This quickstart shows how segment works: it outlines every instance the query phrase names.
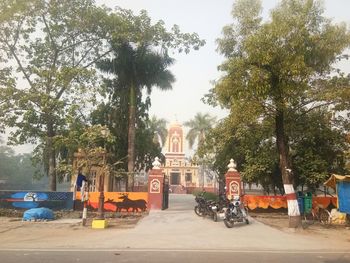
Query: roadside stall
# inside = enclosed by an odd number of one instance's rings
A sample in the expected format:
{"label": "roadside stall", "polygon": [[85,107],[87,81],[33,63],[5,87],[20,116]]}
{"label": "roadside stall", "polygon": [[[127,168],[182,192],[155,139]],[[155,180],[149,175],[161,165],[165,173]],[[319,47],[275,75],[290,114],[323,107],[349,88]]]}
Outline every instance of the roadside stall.
{"label": "roadside stall", "polygon": [[338,214],[335,212],[331,212],[332,220],[333,221],[337,220],[345,222],[346,218],[346,214],[350,215],[350,175],[340,175],[332,174],[330,178],[324,183],[324,185],[332,188],[335,190],[337,196],[337,200]]}

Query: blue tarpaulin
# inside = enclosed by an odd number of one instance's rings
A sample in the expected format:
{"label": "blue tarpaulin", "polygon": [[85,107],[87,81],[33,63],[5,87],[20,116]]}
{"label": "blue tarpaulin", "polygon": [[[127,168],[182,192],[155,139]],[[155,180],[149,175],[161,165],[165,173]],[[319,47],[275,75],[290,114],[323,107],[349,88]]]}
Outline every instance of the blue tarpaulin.
{"label": "blue tarpaulin", "polygon": [[330,178],[324,183],[324,185],[332,188],[337,191],[338,203],[338,208],[340,212],[350,214],[350,175],[340,175],[332,174]]}
{"label": "blue tarpaulin", "polygon": [[340,212],[350,214],[350,182],[342,181],[338,181],[337,184],[338,202],[339,206],[339,210]]}
{"label": "blue tarpaulin", "polygon": [[26,210],[23,215],[23,219],[24,221],[37,220],[53,220],[54,218],[54,214],[52,210],[48,208],[31,208],[33,209]]}

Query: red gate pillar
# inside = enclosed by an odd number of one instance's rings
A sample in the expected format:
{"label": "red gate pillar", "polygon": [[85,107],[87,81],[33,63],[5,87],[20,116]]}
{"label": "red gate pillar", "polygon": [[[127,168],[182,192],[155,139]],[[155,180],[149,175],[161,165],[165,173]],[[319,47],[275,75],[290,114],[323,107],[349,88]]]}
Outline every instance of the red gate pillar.
{"label": "red gate pillar", "polygon": [[163,195],[163,188],[164,178],[163,171],[160,167],[159,157],[156,157],[154,162],[152,163],[153,167],[153,169],[149,171],[148,182],[148,208],[158,210],[162,209]]}
{"label": "red gate pillar", "polygon": [[228,199],[232,199],[234,196],[238,196],[241,198],[242,194],[243,195],[241,183],[241,178],[240,174],[236,169],[236,165],[233,159],[232,160],[231,158],[230,163],[227,167],[229,168],[226,174],[225,173],[226,189],[226,195]]}

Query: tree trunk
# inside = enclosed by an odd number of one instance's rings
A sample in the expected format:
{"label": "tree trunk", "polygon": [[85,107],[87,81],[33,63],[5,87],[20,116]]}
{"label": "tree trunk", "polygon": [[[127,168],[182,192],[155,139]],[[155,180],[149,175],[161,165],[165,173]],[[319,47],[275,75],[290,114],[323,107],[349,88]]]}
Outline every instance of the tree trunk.
{"label": "tree trunk", "polygon": [[47,125],[47,143],[46,147],[48,158],[48,169],[49,185],[50,191],[56,191],[57,189],[56,169],[56,156],[54,147],[53,142],[54,133],[53,129],[53,125],[50,121]]}
{"label": "tree trunk", "polygon": [[301,220],[300,213],[296,196],[293,185],[293,175],[289,161],[288,143],[287,142],[284,129],[284,113],[283,109],[278,109],[275,118],[277,147],[279,155],[279,161],[285,193],[287,198],[288,205],[289,225],[290,228],[295,228],[301,226]]}
{"label": "tree trunk", "polygon": [[126,183],[127,191],[132,191],[133,187],[133,175],[135,163],[135,133],[136,111],[136,95],[135,86],[132,84],[130,87],[129,108],[129,113],[128,134],[128,173]]}

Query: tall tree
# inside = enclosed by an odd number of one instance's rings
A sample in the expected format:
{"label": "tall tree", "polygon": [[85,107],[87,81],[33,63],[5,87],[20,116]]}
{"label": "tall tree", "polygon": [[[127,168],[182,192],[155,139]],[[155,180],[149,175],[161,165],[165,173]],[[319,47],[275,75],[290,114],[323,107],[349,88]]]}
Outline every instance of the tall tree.
{"label": "tall tree", "polygon": [[117,79],[117,87],[122,87],[127,90],[128,102],[128,173],[134,172],[135,162],[135,145],[136,119],[137,99],[142,96],[142,90],[145,86],[149,95],[153,86],[156,86],[163,90],[171,89],[171,83],[176,79],[167,68],[171,65],[173,60],[165,53],[159,53],[153,50],[147,45],[141,45],[137,47],[133,47],[130,43],[124,43],[120,45],[114,46],[113,50],[114,58],[99,62],[99,68],[104,71],[114,74]]}
{"label": "tall tree", "polygon": [[[197,34],[183,34],[175,24],[170,32],[165,30],[164,23],[160,21],[152,25],[150,19],[145,11],[142,11],[138,17],[130,12],[124,13],[127,18],[132,18],[132,23],[135,34],[134,38],[121,38],[117,36],[113,39],[111,45],[113,49],[113,58],[101,60],[97,66],[103,71],[111,74],[115,77],[114,81],[108,83],[113,84],[116,89],[125,89],[128,103],[128,171],[131,176],[135,169],[135,141],[137,106],[142,97],[142,91],[144,88],[149,96],[154,86],[164,90],[170,89],[175,78],[168,68],[173,63],[173,59],[168,55],[169,48],[177,48],[179,52],[189,52],[191,48],[197,49],[205,43],[204,41],[199,39]],[[113,92],[109,95],[113,98]]]}
{"label": "tall tree", "polygon": [[186,138],[189,142],[189,146],[191,149],[196,141],[197,141],[199,145],[203,144],[205,140],[206,136],[209,131],[214,125],[216,118],[211,116],[207,113],[203,114],[201,113],[197,113],[194,117],[194,118],[189,121],[185,122],[184,125],[190,128],[189,132],[187,133]]}
{"label": "tall tree", "polygon": [[1,105],[1,122],[18,129],[10,136],[13,144],[33,143],[39,145],[36,149],[45,165],[50,181],[50,187],[51,191],[56,191],[56,161],[57,153],[53,142],[55,136],[60,135],[61,131],[65,129],[65,119],[69,114],[77,115],[84,111],[85,105],[93,100],[93,96],[89,97],[94,91],[95,70],[90,66],[102,56],[109,52],[105,47],[102,37],[102,25],[106,24],[106,10],[95,7],[92,0],[53,1],[35,0],[21,1],[9,0],[0,2],[0,11],[2,15],[0,21],[0,46],[1,58],[14,67],[6,68],[9,77],[14,77],[17,71],[22,75],[24,81],[10,82],[6,85],[1,85],[0,101],[7,101]]}
{"label": "tall tree", "polygon": [[[189,131],[186,136],[189,143],[189,146],[191,149],[196,141],[199,147],[200,146],[205,144],[206,137],[210,130],[213,128],[216,118],[211,116],[207,113],[206,114],[198,113],[191,120],[184,123],[185,126],[189,127]],[[199,154],[197,146],[196,157],[200,157],[196,160],[200,165],[200,169],[202,184],[204,188],[205,178],[213,179],[214,174],[211,169],[212,158],[210,158],[211,156],[207,154]]]}
{"label": "tall tree", "polygon": [[222,39],[218,40],[219,50],[228,59],[219,67],[225,74],[217,83],[210,98],[213,102],[217,99],[222,105],[231,109],[232,122],[249,122],[259,119],[269,118],[274,121],[277,151],[279,155],[279,166],[288,202],[288,213],[290,217],[290,227],[300,226],[300,214],[293,185],[294,181],[293,170],[289,154],[289,139],[286,135],[286,126],[287,120],[291,113],[306,109],[310,111],[323,105],[332,105],[335,111],[339,105],[342,110],[348,106],[345,98],[349,98],[348,78],[334,69],[333,65],[350,43],[350,36],[344,24],[336,25],[329,20],[322,16],[323,10],[319,1],[309,0],[283,0],[271,13],[271,19],[263,24],[260,16],[261,8],[260,1],[256,0],[243,1],[239,0],[234,3],[232,14],[236,22],[224,28]]}

